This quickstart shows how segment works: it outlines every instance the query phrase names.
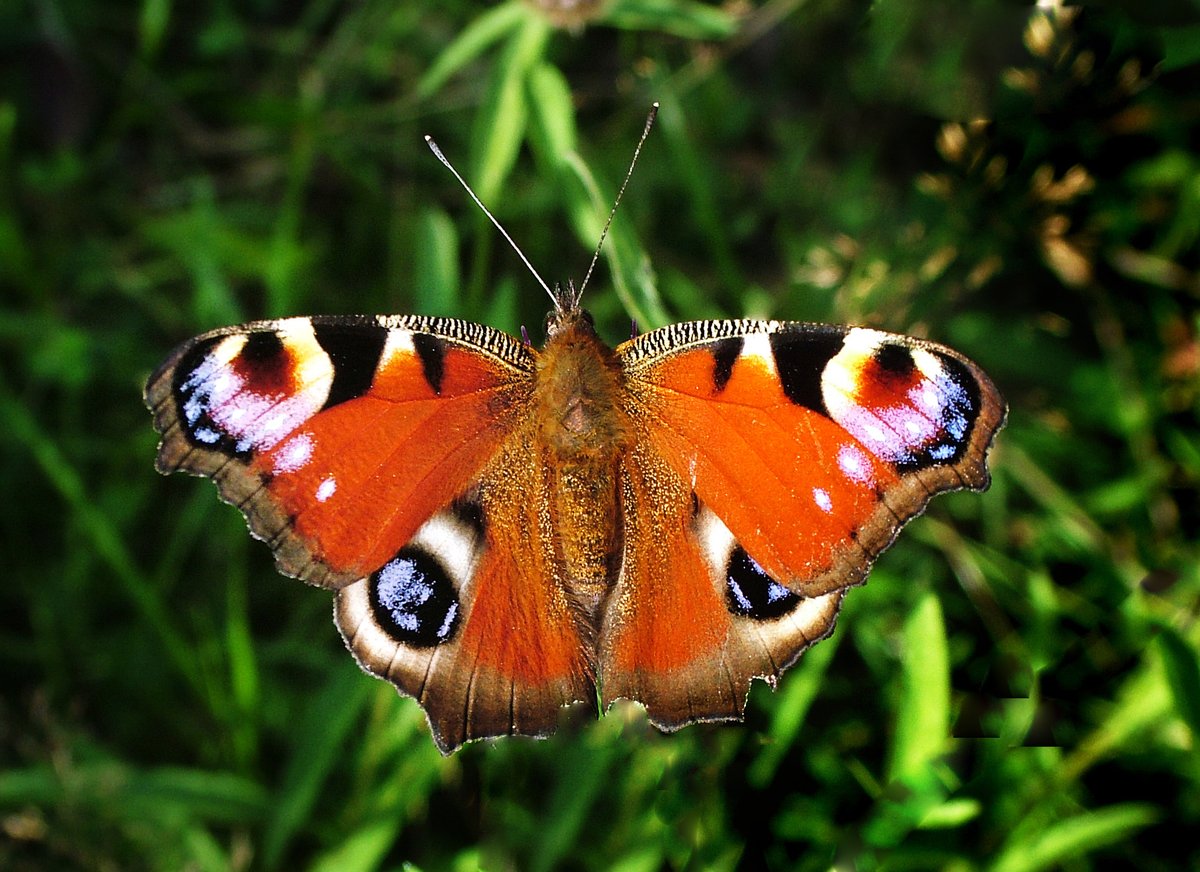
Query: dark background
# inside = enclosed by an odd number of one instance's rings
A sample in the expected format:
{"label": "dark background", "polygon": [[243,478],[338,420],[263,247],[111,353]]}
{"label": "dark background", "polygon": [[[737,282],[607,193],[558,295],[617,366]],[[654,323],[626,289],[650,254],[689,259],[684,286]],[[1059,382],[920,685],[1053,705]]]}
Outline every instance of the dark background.
{"label": "dark background", "polygon": [[[0,867],[7,869],[605,869],[992,869],[1186,868],[1200,866],[1200,545],[1200,321],[1200,6],[1128,2],[1067,15],[1000,1],[681,3],[617,0],[563,29],[528,4],[374,2],[108,3],[26,0],[0,10],[0,529]],[[808,652],[774,692],[756,684],[745,725],[697,726],[664,737],[630,704],[593,723],[570,718],[554,739],[480,742],[445,760],[434,749],[418,705],[358,671],[329,620],[330,595],[274,574],[269,554],[208,483],[153,473],[155,437],[139,394],[146,376],[179,341],[213,326],[282,315],[371,311],[457,315],[537,336],[548,300],[421,140],[431,132],[549,281],[581,278],[651,101],[663,104],[585,300],[610,340],[681,318],[761,316],[862,323],[934,338],[964,351],[992,374],[1012,409],[992,457],[993,489],[938,498],[849,597],[835,636]]]}

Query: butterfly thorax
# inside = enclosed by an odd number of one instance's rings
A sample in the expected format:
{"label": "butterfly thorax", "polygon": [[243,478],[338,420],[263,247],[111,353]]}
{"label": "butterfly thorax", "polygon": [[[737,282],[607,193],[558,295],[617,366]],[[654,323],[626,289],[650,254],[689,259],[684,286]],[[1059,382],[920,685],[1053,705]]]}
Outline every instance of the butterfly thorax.
{"label": "butterfly thorax", "polygon": [[535,397],[539,423],[544,444],[560,463],[609,463],[623,451],[628,441],[629,426],[620,403],[624,374],[616,355],[596,334],[588,315],[580,309],[560,315],[552,322],[550,336],[538,358]]}
{"label": "butterfly thorax", "polygon": [[552,505],[561,534],[559,542],[566,580],[585,612],[595,616],[609,589],[615,553],[621,540],[617,496],[619,463],[630,443],[630,426],[621,403],[624,374],[616,355],[596,334],[586,313],[577,310],[554,317],[547,342],[538,359],[535,395],[542,446],[547,455],[546,471],[554,497]]}

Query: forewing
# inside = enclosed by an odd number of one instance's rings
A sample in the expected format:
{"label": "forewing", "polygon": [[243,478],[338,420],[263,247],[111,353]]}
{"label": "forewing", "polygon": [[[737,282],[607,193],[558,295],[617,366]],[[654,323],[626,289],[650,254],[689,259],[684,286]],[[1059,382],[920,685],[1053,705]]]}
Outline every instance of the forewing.
{"label": "forewing", "polygon": [[244,511],[253,534],[271,544],[282,572],[323,586],[340,587],[378,568],[431,516],[469,486],[516,423],[520,402],[528,394],[531,364],[523,346],[501,333],[465,322],[442,319],[382,318],[294,318],[214,331],[183,344],[148,381],[144,398],[163,437],[156,464],[161,472],[181,470],[215,479],[222,498]]}

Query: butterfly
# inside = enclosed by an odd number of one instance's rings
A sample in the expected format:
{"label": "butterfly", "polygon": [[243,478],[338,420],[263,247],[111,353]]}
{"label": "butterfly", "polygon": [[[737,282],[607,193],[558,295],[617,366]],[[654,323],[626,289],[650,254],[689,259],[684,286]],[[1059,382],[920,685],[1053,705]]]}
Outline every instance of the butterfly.
{"label": "butterfly", "polygon": [[475,322],[426,316],[293,317],[213,330],[184,343],[149,377],[143,397],[162,436],[155,466],[164,474],[180,470],[215,480],[221,498],[243,511],[252,534],[272,547],[279,571],[335,592],[334,621],[359,664],[423,706],[436,745],[447,755],[470,740],[516,734],[545,737],[556,729],[562,707],[581,704],[599,714],[620,698],[640,702],[654,726],[669,731],[700,721],[741,720],[753,678],[773,685],[807,647],[831,634],[847,588],[863,583],[873,561],[937,492],[988,487],[987,455],[1007,406],[985,372],[943,345],[873,329],[771,320],[711,320],[680,323],[643,333],[613,348],[601,339],[574,286],[547,288],[553,301],[543,348]]}
{"label": "butterfly", "polygon": [[638,701],[658,728],[741,718],[752,678],[774,682],[808,646],[831,633],[846,589],[863,581],[872,562],[939,491],[989,486],[986,455],[1007,410],[994,385],[975,363],[939,344],[865,328],[763,320],[716,320],[681,323],[644,333],[612,349],[602,341],[576,297],[559,293],[542,350],[493,328],[460,320],[422,316],[298,317],[214,330],[182,344],[149,379],[144,396],[162,438],[156,468],[212,477],[223,499],[243,511],[253,535],[269,543],[281,572],[336,592],[335,622],[360,665],[421,703],[438,747],[446,754],[472,739],[510,734],[547,735],[556,728],[560,707],[577,703],[604,709],[620,697]]}

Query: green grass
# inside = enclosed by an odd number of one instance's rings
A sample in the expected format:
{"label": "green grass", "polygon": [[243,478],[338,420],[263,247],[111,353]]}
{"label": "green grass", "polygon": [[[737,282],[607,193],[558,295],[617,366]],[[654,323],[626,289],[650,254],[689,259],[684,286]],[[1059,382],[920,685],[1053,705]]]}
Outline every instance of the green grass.
{"label": "green grass", "polygon": [[[1067,870],[1200,867],[1200,343],[1200,15],[1098,11],[1056,22],[1004,1],[727,4],[618,0],[577,32],[556,29],[524,4],[177,4],[156,0],[116,7],[66,0],[0,10],[0,476],[3,577],[0,598],[0,867],[7,869],[737,869]],[[594,723],[570,717],[553,739],[482,742],[442,759],[415,704],[357,670],[331,624],[329,595],[274,574],[269,554],[208,483],[153,473],[155,437],[139,396],[143,380],[176,343],[207,328],[261,317],[332,312],[411,312],[461,316],[536,335],[548,301],[421,140],[432,133],[549,281],[581,278],[651,101],[663,105],[585,300],[610,340],[676,319],[749,315],[865,323],[936,338],[964,351],[991,373],[1012,407],[992,459],[993,489],[938,499],[849,596],[835,636],[807,653],[773,692],[756,685],[745,725],[698,726],[661,736],[631,704]]]}

